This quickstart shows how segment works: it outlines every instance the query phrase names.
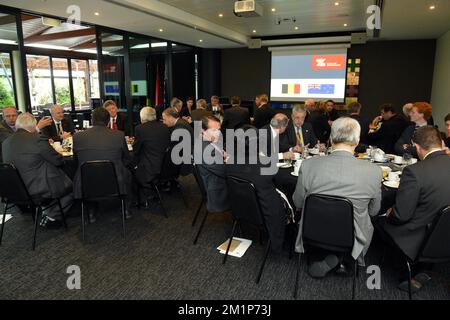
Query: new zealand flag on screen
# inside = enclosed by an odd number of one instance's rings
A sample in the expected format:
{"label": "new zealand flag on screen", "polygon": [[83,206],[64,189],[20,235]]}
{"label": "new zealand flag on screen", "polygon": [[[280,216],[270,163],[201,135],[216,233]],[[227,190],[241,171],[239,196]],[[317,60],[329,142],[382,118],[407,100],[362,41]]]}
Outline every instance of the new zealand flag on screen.
{"label": "new zealand flag on screen", "polygon": [[309,84],[308,87],[308,94],[334,94],[335,90],[335,85],[333,84]]}

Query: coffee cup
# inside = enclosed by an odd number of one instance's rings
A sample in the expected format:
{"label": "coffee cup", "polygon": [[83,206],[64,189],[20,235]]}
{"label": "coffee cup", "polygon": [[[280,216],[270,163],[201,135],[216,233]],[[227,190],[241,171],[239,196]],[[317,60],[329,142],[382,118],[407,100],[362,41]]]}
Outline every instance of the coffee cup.
{"label": "coffee cup", "polygon": [[297,160],[294,165],[294,174],[297,175],[298,175],[302,162],[302,160]]}
{"label": "coffee cup", "polygon": [[381,162],[381,160],[382,162],[384,158],[382,157],[384,156],[378,153],[377,152],[374,156],[374,160],[377,161]]}
{"label": "coffee cup", "polygon": [[389,172],[388,175],[388,180],[391,181],[398,181],[399,179],[399,177],[397,173],[395,172]]}
{"label": "coffee cup", "polygon": [[394,158],[393,162],[396,164],[402,164],[403,162],[403,157],[399,156],[394,156]]}

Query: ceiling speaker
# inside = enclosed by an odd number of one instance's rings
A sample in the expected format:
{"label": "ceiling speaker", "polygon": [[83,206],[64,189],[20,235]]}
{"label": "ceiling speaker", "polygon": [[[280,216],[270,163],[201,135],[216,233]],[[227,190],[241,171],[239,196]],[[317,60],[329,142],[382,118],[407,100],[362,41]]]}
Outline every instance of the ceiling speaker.
{"label": "ceiling speaker", "polygon": [[251,49],[260,49],[262,45],[262,43],[261,39],[249,39],[248,44],[248,48]]}

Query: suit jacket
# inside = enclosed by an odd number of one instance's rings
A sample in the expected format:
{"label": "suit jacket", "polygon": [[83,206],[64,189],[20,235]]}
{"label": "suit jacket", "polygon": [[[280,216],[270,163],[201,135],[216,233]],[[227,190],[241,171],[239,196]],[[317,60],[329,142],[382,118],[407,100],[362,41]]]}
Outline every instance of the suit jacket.
{"label": "suit jacket", "polygon": [[72,191],[72,183],[61,168],[63,164],[63,157],[53,149],[45,138],[36,133],[30,133],[22,129],[20,129],[5,140],[2,146],[3,152],[3,162],[12,164],[16,167],[20,174],[28,191],[31,196],[47,198],[58,198],[68,194]]}
{"label": "suit jacket", "polygon": [[8,137],[14,133],[14,131],[8,126],[4,120],[1,122],[0,123],[0,163],[2,160],[2,144]]}
{"label": "suit jacket", "polygon": [[254,118],[253,125],[258,129],[259,129],[269,124],[272,118],[276,113],[274,109],[273,109],[267,104],[261,106],[254,111]]}
{"label": "suit jacket", "polygon": [[103,126],[95,126],[85,131],[76,133],[73,137],[73,149],[76,162],[77,160],[78,168],[74,178],[74,197],[79,200],[82,196],[81,181],[81,165],[87,161],[104,160],[108,160],[114,163],[118,180],[120,191],[122,194],[126,194],[131,184],[131,174],[127,167],[130,163],[130,157],[123,131],[115,131]]}
{"label": "suit jacket", "polygon": [[[286,152],[291,148],[297,146],[297,139],[296,130],[293,123],[290,123],[286,130],[280,137],[280,152]],[[311,124],[306,122],[301,126],[303,141],[305,147],[308,143],[310,147],[314,147],[318,140],[315,134]]]}
{"label": "suit jacket", "polygon": [[[416,130],[416,125],[414,124],[409,126],[402,132],[402,133],[400,137],[395,144],[395,153],[399,155],[403,155],[406,153],[408,153],[417,158],[418,157],[417,152],[415,148],[412,144],[412,138]],[[410,145],[405,149],[403,147],[404,144]]]}
{"label": "suit jacket", "polygon": [[408,257],[414,260],[419,252],[422,243],[426,235],[427,227],[437,215],[440,210],[446,206],[450,205],[450,157],[442,151],[437,151],[427,156],[424,160],[412,165],[406,167],[403,171],[399,188],[396,195],[396,201],[392,213],[384,227],[385,230]]}
{"label": "suit jacket", "polygon": [[213,114],[212,112],[205,109],[196,109],[191,111],[191,117],[192,121],[201,121],[202,118],[206,116],[212,116]]}
{"label": "suit jacket", "polygon": [[[58,134],[57,131],[56,125],[54,121],[52,121],[52,124],[48,126],[41,129],[41,131],[42,135],[48,139],[52,139],[54,141],[60,141],[62,140]],[[73,123],[71,119],[68,118],[64,118],[61,122],[62,127],[64,132],[69,132],[73,135],[75,132],[75,128]]]}
{"label": "suit jacket", "polygon": [[[180,165],[176,165],[172,162],[171,157],[171,153],[173,149],[178,143],[182,141],[182,138],[174,141],[170,140],[169,147],[164,159],[163,169],[161,175],[163,179],[173,179],[177,178],[180,174],[184,176],[190,174],[192,171],[192,165],[189,163],[184,163]],[[179,118],[174,126],[170,129],[170,133],[171,137],[174,131],[178,129],[186,130],[189,134],[191,142],[191,155],[193,152],[194,140],[194,136],[193,127],[183,120],[184,119]]]}
{"label": "suit jacket", "polygon": [[143,185],[153,180],[161,171],[164,154],[168,150],[170,139],[170,131],[163,123],[156,121],[152,121],[139,125],[135,129],[135,141],[133,147],[133,156],[134,154],[133,164],[137,166],[136,173],[136,177]]}
{"label": "suit jacket", "polygon": [[444,141],[446,146],[449,148],[450,148],[450,137],[447,137]]}
{"label": "suit jacket", "polygon": [[[346,151],[335,151],[328,156],[324,157],[316,157],[303,161],[300,171],[296,189],[293,196],[293,200],[297,208],[303,208],[306,197],[311,194],[319,194],[339,196],[345,197],[352,202],[354,210],[355,239],[352,254],[354,259],[359,258],[360,262],[363,262],[363,258],[367,251],[370,245],[373,233],[373,227],[370,217],[377,215],[380,209],[381,201],[381,189],[382,173],[379,167],[371,163],[354,158],[353,154]],[[296,243],[296,252],[304,252],[302,239],[300,230]]]}
{"label": "suit jacket", "polygon": [[[123,113],[118,112],[117,115],[116,121],[117,129],[121,131],[123,131],[125,136],[129,136],[131,134],[131,130],[128,123],[128,119],[126,115]],[[111,126],[112,125],[108,124],[108,127],[111,128]]]}
{"label": "suit jacket", "polygon": [[367,135],[367,142],[378,147],[387,153],[395,153],[395,144],[408,124],[407,120],[400,115],[396,115],[388,120],[383,122],[380,128],[376,131]]}
{"label": "suit jacket", "polygon": [[330,126],[328,122],[328,116],[318,111],[314,111],[316,112],[307,113],[307,115],[305,119],[305,122],[307,122],[311,124],[313,128],[315,135],[319,140],[321,143],[325,143],[326,144],[328,142],[331,130]]}
{"label": "suit jacket", "polygon": [[353,118],[353,119],[357,120],[360,125],[361,129],[360,140],[360,144],[367,144],[367,138],[369,130],[369,124],[370,124],[368,120],[364,119],[359,115],[350,115],[349,117]]}
{"label": "suit jacket", "polygon": [[333,108],[331,112],[330,113],[326,112],[327,118],[328,120],[333,121],[334,121],[339,118],[339,114],[337,110]]}
{"label": "suit jacket", "polygon": [[273,176],[260,174],[261,165],[255,164],[248,165],[230,164],[226,164],[227,174],[248,180],[254,184],[256,190],[256,194],[260,204],[261,209],[267,228],[268,233],[271,240],[271,248],[276,252],[281,252],[284,238],[286,223],[286,214],[282,199],[276,190],[273,180]]}
{"label": "suit jacket", "polygon": [[225,109],[222,125],[222,129],[226,130],[227,129],[232,129],[234,130],[239,128],[243,126],[243,125],[250,124],[250,120],[249,109],[238,106],[234,106],[230,108],[226,110]]}
{"label": "suit jacket", "polygon": [[[207,201],[206,205],[209,212],[223,212],[230,209],[230,203],[228,197],[228,193],[226,179],[226,172],[225,163],[215,163],[211,164],[201,163],[197,165],[200,176],[205,186],[207,194]],[[211,148],[211,144],[207,141],[202,141],[202,150],[208,147]],[[212,149],[212,155],[219,151]]]}
{"label": "suit jacket", "polygon": [[[266,152],[262,152],[267,156],[270,157],[274,151],[277,153],[289,151],[287,150],[283,150],[283,146],[281,144],[281,139],[279,135],[278,137],[279,141],[279,145],[278,150],[273,150],[275,149],[274,142],[274,136],[270,125],[266,125],[261,128],[260,129],[258,133],[258,139],[262,139],[261,134],[262,130],[266,132],[267,144],[267,148]],[[258,142],[258,147],[260,146],[259,141]],[[264,150],[259,150],[260,153]]]}

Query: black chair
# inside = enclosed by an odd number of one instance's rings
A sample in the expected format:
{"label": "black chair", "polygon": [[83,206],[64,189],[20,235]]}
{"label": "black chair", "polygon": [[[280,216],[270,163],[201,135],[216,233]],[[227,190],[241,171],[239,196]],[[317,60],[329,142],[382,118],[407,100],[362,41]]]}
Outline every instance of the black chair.
{"label": "black chair", "polygon": [[[245,223],[251,225],[256,226],[260,232],[260,239],[263,232],[268,234],[266,225],[254,185],[249,181],[233,176],[227,176],[227,182],[228,190],[231,203],[231,207],[234,220],[233,225],[225,255],[223,259],[223,264],[225,264],[237,224]],[[270,236],[265,251],[264,257],[255,282],[258,284],[261,278],[266,261],[270,250],[271,241]]]}
{"label": "black chair", "polygon": [[[409,300],[412,300],[411,282],[412,278],[411,266],[417,263],[428,263],[437,264],[450,262],[450,209],[450,205],[442,209],[438,214],[428,229],[427,234],[423,242],[420,250],[415,260],[411,260],[397,245],[397,250],[403,253],[408,272],[408,290]],[[392,243],[395,244],[395,243],[392,239]]]}
{"label": "black chair", "polygon": [[110,161],[106,160],[100,160],[96,161],[87,161],[81,165],[81,174],[82,196],[81,202],[82,222],[82,237],[84,243],[85,237],[85,223],[84,206],[86,201],[101,201],[113,198],[117,198],[121,201],[122,221],[122,236],[125,237],[125,217],[126,213],[125,206],[125,200],[126,196],[120,192],[119,184],[114,164]]}
{"label": "black chair", "polygon": [[64,226],[67,230],[67,226],[64,212],[59,198],[55,199],[50,199],[39,197],[31,197],[18,171],[13,165],[1,163],[0,166],[0,181],[6,182],[8,183],[0,183],[0,196],[5,205],[0,234],[0,245],[1,245],[5,223],[6,214],[8,210],[12,208],[16,205],[31,206],[34,210],[34,215],[31,216],[34,218],[34,226],[32,246],[32,250],[35,250],[36,238],[38,224],[43,211],[55,206],[58,204]]}
{"label": "black chair", "polygon": [[158,184],[160,180],[159,175],[156,178],[149,182],[144,184],[138,181],[140,180],[136,179],[135,180],[138,188],[137,193],[138,202],[137,203],[139,209],[141,206],[141,191],[142,189],[146,190],[151,189],[155,191],[157,196],[158,202],[162,209],[165,217],[168,218],[168,216],[165,208],[163,202],[161,194],[159,190]]}
{"label": "black chair", "polygon": [[[311,194],[306,198],[305,202],[303,215],[302,236],[304,247],[309,246],[327,250],[338,253],[351,254],[353,247],[355,238],[354,225],[354,217],[353,206],[350,200],[342,197],[316,194]],[[300,273],[301,252],[299,256],[294,289],[294,298],[297,298],[299,271]],[[352,299],[355,299],[355,293],[356,279],[358,268],[357,260],[354,258],[354,268],[352,294]]]}
{"label": "black chair", "polygon": [[[192,226],[194,226],[198,217],[199,214],[204,204],[205,205],[206,205],[207,199],[206,189],[202,179],[195,164],[193,164],[193,174],[201,193],[201,199],[200,203],[193,220],[192,222]],[[194,244],[196,243],[195,241]]]}

